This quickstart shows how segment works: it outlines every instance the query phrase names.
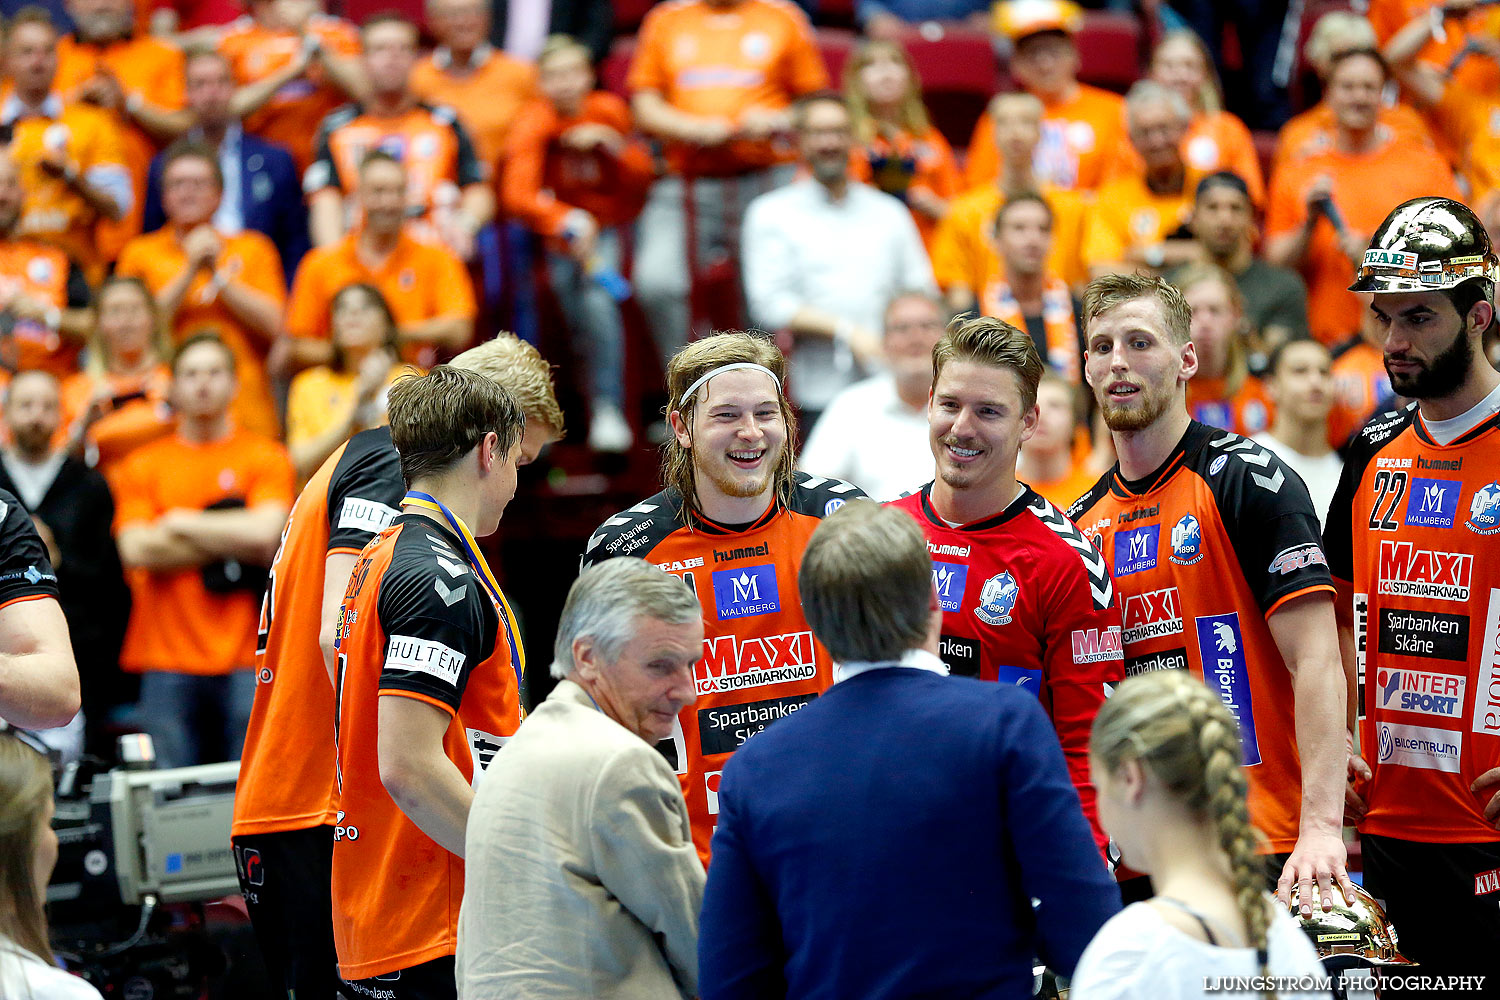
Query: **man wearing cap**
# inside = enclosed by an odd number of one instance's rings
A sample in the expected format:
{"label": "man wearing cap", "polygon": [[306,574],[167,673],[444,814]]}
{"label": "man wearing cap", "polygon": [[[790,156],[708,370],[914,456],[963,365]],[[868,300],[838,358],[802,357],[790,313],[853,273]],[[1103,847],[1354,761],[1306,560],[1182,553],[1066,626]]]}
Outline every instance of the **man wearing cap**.
{"label": "man wearing cap", "polygon": [[[1117,94],[1078,82],[1080,58],[1072,37],[1083,24],[1083,10],[1071,0],[1009,0],[996,6],[996,25],[1015,47],[1010,62],[1011,73],[1024,89],[1038,97],[1044,104],[1043,137],[1034,157],[1038,178],[1061,188],[1093,190],[1103,182],[1106,164],[1118,145],[1126,141],[1123,102]],[[988,115],[981,118],[970,141],[966,173],[967,186],[976,187],[992,182],[1002,166],[993,135],[994,123]]]}
{"label": "man wearing cap", "polygon": [[801,709],[832,684],[832,666],[826,651],[814,641],[801,607],[797,583],[803,548],[822,518],[863,493],[852,484],[795,471],[795,417],[785,395],[786,359],[770,340],[749,333],[727,331],[698,340],[679,351],[667,365],[668,417],[672,433],[663,462],[664,490],[606,520],[588,540],[582,566],[633,554],[684,580],[700,599],[704,622],[703,657],[694,665],[695,704],[681,710],[670,737],[658,744],[680,778],[698,852],[706,864],[718,812],[718,780],[725,762],[740,745],[775,721]]}
{"label": "man wearing cap", "polygon": [[1351,764],[1350,812],[1359,820],[1367,888],[1385,903],[1406,955],[1434,975],[1487,972],[1495,989],[1494,944],[1500,940],[1500,446],[1500,375],[1485,360],[1480,341],[1495,319],[1496,253],[1476,214],[1455,200],[1427,197],[1404,202],[1386,217],[1365,252],[1352,291],[1374,293],[1370,308],[1384,334],[1384,363],[1395,392],[1416,402],[1373,418],[1354,438],[1327,520],[1325,547],[1336,584],[1346,670],[1355,678],[1361,753]]}

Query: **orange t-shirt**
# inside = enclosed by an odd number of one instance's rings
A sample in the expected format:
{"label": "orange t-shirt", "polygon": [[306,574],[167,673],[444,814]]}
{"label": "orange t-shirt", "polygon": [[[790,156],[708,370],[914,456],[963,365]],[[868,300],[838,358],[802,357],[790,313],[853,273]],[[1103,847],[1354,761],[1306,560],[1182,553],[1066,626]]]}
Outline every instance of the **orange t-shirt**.
{"label": "orange t-shirt", "polygon": [[1093,267],[1122,262],[1128,249],[1149,246],[1164,240],[1186,222],[1191,213],[1198,176],[1189,169],[1179,194],[1158,194],[1150,191],[1141,175],[1123,176],[1106,183],[1099,189],[1089,219],[1082,252],[1086,266]]}
{"label": "orange t-shirt", "polygon": [[[1431,37],[1417,54],[1417,59],[1441,70],[1446,78],[1454,59],[1472,38],[1500,35],[1500,15],[1492,9],[1473,10],[1460,21],[1445,20],[1445,42]],[[1370,0],[1367,16],[1382,46],[1388,43],[1392,36],[1417,16],[1438,5],[1432,0]],[[1451,76],[1452,84],[1474,93],[1495,93],[1500,90],[1500,66],[1482,54],[1472,53],[1459,63]]]}
{"label": "orange t-shirt", "polygon": [[[1286,165],[1333,150],[1336,126],[1332,111],[1324,101],[1290,119],[1278,133],[1272,164],[1272,178]],[[1420,114],[1407,105],[1398,104],[1378,110],[1377,127],[1382,140],[1423,147],[1433,147],[1431,132]]]}
{"label": "orange t-shirt", "polygon": [[[1286,165],[1274,175],[1265,227],[1268,239],[1295,231],[1302,226],[1307,215],[1306,192],[1318,177],[1327,174],[1333,181],[1332,197],[1350,231],[1363,241],[1379,227],[1392,208],[1411,198],[1432,195],[1461,199],[1448,164],[1433,150],[1392,141],[1372,153],[1352,155],[1333,150]],[[1299,269],[1307,284],[1309,328],[1313,336],[1325,344],[1337,344],[1359,329],[1361,301],[1346,289],[1355,279],[1355,266],[1339,246],[1332,224],[1320,217],[1313,232],[1304,261]]]}
{"label": "orange t-shirt", "polygon": [[[1047,275],[1041,296],[1042,304],[1040,315],[1046,340],[1045,349],[1039,350],[1045,364],[1075,384],[1081,379],[1080,343],[1071,292],[1061,280]],[[1023,331],[1029,330],[1027,318],[1013,292],[1003,275],[996,275],[981,291],[978,302],[981,314],[999,319]]]}
{"label": "orange t-shirt", "polygon": [[[959,194],[963,185],[952,151],[943,135],[933,126],[923,136],[916,136],[904,131],[894,136],[877,135],[870,142],[856,145],[851,153],[851,176],[905,201],[910,190],[922,189],[946,201]],[[939,220],[912,207],[911,215],[930,254]]]}
{"label": "orange t-shirt", "polygon": [[109,114],[91,106],[65,103],[56,119],[35,115],[15,121],[10,149],[26,194],[19,231],[56,246],[80,264],[92,284],[102,279],[108,259],[96,237],[105,221],[60,178],[48,175],[38,166],[45,153],[59,153],[85,177],[95,170],[114,175],[123,182],[130,182],[122,135]]}
{"label": "orange t-shirt", "polygon": [[261,608],[256,663],[256,695],[247,730],[235,800],[232,835],[241,836],[302,829],[335,822],[337,801],[334,765],[335,694],[320,644],[326,558],[334,554],[358,555],[365,545],[394,521],[406,491],[388,429],[362,433],[338,448],[311,478],[293,507],[274,560]]}
{"label": "orange t-shirt", "polygon": [[[69,305],[68,284],[72,265],[63,251],[35,240],[21,239],[0,239],[0,300],[7,301],[15,294],[21,294],[61,310]],[[14,356],[6,358],[7,366],[17,371],[43,369],[62,379],[76,371],[80,347],[76,342],[65,339],[59,332],[35,321],[17,319],[12,332]]]}
{"label": "orange t-shirt", "polygon": [[[264,78],[286,67],[296,58],[304,34],[316,36],[325,50],[343,57],[357,56],[362,48],[356,27],[341,19],[323,14],[314,14],[301,32],[274,30],[259,26],[250,16],[243,17],[231,24],[220,38],[218,50],[230,62],[237,84],[242,86]],[[244,120],[245,131],[289,149],[301,171],[313,162],[314,141],[323,118],[349,100],[316,64],[302,77],[281,87],[265,106]]]}
{"label": "orange t-shirt", "polygon": [[[111,486],[116,500],[116,533],[133,524],[150,523],[172,509],[204,510],[221,501],[237,497],[248,507],[274,503],[290,507],[293,499],[293,466],[284,448],[276,441],[236,428],[222,438],[208,443],[190,442],[176,433],[140,448],[117,467]],[[201,567],[159,571],[132,568],[125,573],[134,599],[120,666],[131,671],[160,670],[204,676],[219,675],[250,667],[255,657],[259,596],[246,590],[215,594],[205,586]]]}
{"label": "orange t-shirt", "polygon": [[[1264,205],[1266,190],[1259,158],[1251,133],[1239,118],[1229,112],[1221,111],[1211,115],[1199,114],[1194,117],[1180,147],[1184,161],[1190,170],[1200,177],[1223,170],[1232,171],[1245,180],[1255,205]],[[1116,156],[1106,169],[1107,179],[1144,173],[1144,163],[1132,144],[1128,141],[1116,147]]]}
{"label": "orange t-shirt", "polygon": [[[648,186],[654,177],[654,165],[647,147],[631,137],[632,127],[628,106],[616,95],[598,90],[587,96],[577,117],[562,118],[548,100],[541,97],[526,104],[511,134],[510,155],[503,167],[501,190],[504,211],[522,220],[532,231],[549,236],[560,236],[568,212],[576,207],[589,212],[602,227],[627,224],[640,213]],[[603,124],[627,139],[619,158],[600,148],[583,153],[563,146],[558,138],[572,127],[587,123]]]}
{"label": "orange t-shirt", "polygon": [[142,376],[119,376],[106,374],[101,379],[87,372],[79,372],[64,380],[61,386],[62,433],[66,433],[86,414],[102,385],[110,391],[101,404],[102,414],[85,432],[85,443],[95,457],[96,468],[109,478],[119,463],[136,449],[171,433],[174,423],[168,399],[171,377],[168,366],[160,363]]}
{"label": "orange t-shirt", "polygon": [[[1061,101],[1045,102],[1041,139],[1033,155],[1034,167],[1038,180],[1069,190],[1098,188],[1106,178],[1106,168],[1120,146],[1128,145],[1123,98],[1109,91],[1080,83],[1071,97]],[[965,176],[968,187],[976,187],[991,183],[1000,175],[1001,157],[995,142],[993,118],[988,114],[982,114],[969,142]]]}
{"label": "orange t-shirt", "polygon": [[[399,326],[448,317],[475,318],[477,307],[472,284],[462,262],[443,246],[422,242],[403,232],[392,252],[377,267],[368,268],[357,253],[357,233],[351,233],[335,244],[310,251],[299,265],[288,302],[285,327],[289,336],[321,340],[330,337],[330,305],[335,294],[347,284],[363,282],[375,285],[385,297]],[[431,346],[409,342],[402,347],[403,358],[425,368],[435,363],[436,353]]]}
{"label": "orange t-shirt", "polygon": [[[937,226],[930,250],[934,278],[943,289],[958,286],[969,288],[978,299],[988,285],[1003,278],[1003,265],[994,241],[994,224],[1005,197],[993,183],[958,196],[950,205],[948,216]],[[1085,285],[1089,278],[1081,253],[1089,204],[1088,195],[1044,186],[1041,193],[1053,212],[1052,241],[1046,269],[1072,287]]]}
{"label": "orange t-shirt", "polygon": [[1332,361],[1331,373],[1334,400],[1328,419],[1328,443],[1336,449],[1342,448],[1353,434],[1374,414],[1390,407],[1395,399],[1388,374],[1383,363],[1383,350],[1360,339]]}
{"label": "orange t-shirt", "polygon": [[[250,432],[278,438],[280,429],[265,367],[267,337],[250,331],[214,293],[212,276],[201,270],[194,276],[172,322],[171,334],[176,344],[199,332],[210,330],[222,337],[235,356],[239,389],[234,405],[236,420]],[[272,298],[279,309],[285,301],[285,286],[278,253],[268,238],[250,229],[234,235],[221,235],[223,246],[213,273],[227,275]],[[180,274],[187,262],[173,226],[169,225],[131,240],[120,254],[116,274],[139,277],[155,295]]]}
{"label": "orange t-shirt", "polygon": [[434,105],[445,105],[456,110],[474,143],[481,161],[492,170],[508,153],[508,138],[514,125],[518,125],[525,119],[520,113],[523,105],[535,95],[537,74],[534,65],[521,62],[498,51],[486,51],[480,65],[467,75],[459,76],[450,71],[451,55],[441,48],[420,60],[411,73],[410,88],[419,100]]}
{"label": "orange t-shirt", "polygon": [[437,522],[416,514],[403,514],[363,549],[345,592],[339,621],[336,771],[339,798],[334,838],[331,885],[334,935],[341,977],[350,980],[383,975],[456,953],[458,915],[464,891],[464,862],[431,839],[395,803],[381,780],[378,756],[380,698],[413,698],[452,718],[442,738],[442,751],[468,782],[478,785],[485,767],[520,724],[519,679],[525,666],[510,609],[498,607],[466,561],[457,538]]}
{"label": "orange t-shirt", "polygon": [[[647,90],[658,92],[669,105],[685,113],[738,121],[747,110],[784,110],[798,97],[831,86],[807,16],[788,0],[740,0],[730,5],[710,5],[702,0],[667,0],[652,7],[644,19],[625,85],[632,92]],[[795,154],[790,145],[776,141],[734,140],[718,148],[697,149],[669,143],[666,156],[674,173],[716,176],[733,175],[791,160]]]}
{"label": "orange t-shirt", "polygon": [[1088,467],[1086,460],[1075,457],[1074,463],[1063,477],[1053,480],[1030,479],[1025,484],[1061,510],[1065,509],[1089,491],[1098,480],[1098,475]]}
{"label": "orange t-shirt", "polygon": [[1247,376],[1233,395],[1226,395],[1226,379],[1196,375],[1187,383],[1187,405],[1192,418],[1202,423],[1249,437],[1267,429],[1273,421],[1274,409],[1261,381],[1253,376]]}
{"label": "orange t-shirt", "polygon": [[1470,192],[1469,204],[1480,207],[1500,189],[1500,99],[1495,94],[1471,91],[1451,85],[1445,88],[1442,99],[1431,113],[1436,129],[1459,154],[1456,160],[1459,172]]}
{"label": "orange t-shirt", "polygon": [[[181,50],[147,34],[101,45],[79,42],[72,34],[59,39],[57,48],[58,66],[54,87],[71,101],[83,84],[102,71],[115,76],[126,95],[139,95],[147,104],[164,111],[175,111],[185,106],[184,56]],[[107,259],[113,259],[130,238],[140,233],[146,196],[146,181],[151,161],[161,145],[122,111],[110,113],[123,139],[126,165],[132,176],[134,196],[131,212],[117,222],[104,221],[99,229],[100,248]]]}

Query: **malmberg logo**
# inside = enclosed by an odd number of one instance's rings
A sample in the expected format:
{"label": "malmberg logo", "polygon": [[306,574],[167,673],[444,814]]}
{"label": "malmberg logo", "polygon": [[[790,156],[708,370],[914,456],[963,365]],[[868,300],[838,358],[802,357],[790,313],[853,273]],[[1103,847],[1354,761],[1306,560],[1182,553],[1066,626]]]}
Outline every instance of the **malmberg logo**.
{"label": "malmberg logo", "polygon": [[704,640],[704,657],[695,665],[695,688],[699,695],[740,690],[773,684],[809,680],[816,675],[814,646],[811,631],[803,631],[770,636],[748,638],[739,643],[732,634]]}

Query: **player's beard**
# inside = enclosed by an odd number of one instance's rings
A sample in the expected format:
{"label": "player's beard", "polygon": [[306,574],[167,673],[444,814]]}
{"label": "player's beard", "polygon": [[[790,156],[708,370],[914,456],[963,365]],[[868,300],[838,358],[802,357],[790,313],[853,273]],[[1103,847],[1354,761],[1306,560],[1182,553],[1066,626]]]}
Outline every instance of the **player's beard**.
{"label": "player's beard", "polygon": [[1413,374],[1391,372],[1386,365],[1393,391],[1398,395],[1411,399],[1440,398],[1451,394],[1464,383],[1475,360],[1475,351],[1465,329],[1461,327],[1452,344],[1439,353],[1429,362],[1421,363],[1421,369]]}
{"label": "player's beard", "polygon": [[705,463],[695,458],[694,462],[696,474],[701,480],[705,478],[712,487],[723,495],[736,498],[749,498],[761,495],[771,484],[784,454],[785,444],[779,448],[768,450],[761,467],[754,475],[747,475],[744,471],[733,467],[725,456],[716,456],[718,460],[711,463]]}
{"label": "player's beard", "polygon": [[1173,400],[1171,391],[1160,392],[1147,385],[1142,384],[1136,397],[1130,399],[1138,405],[1120,406],[1106,393],[1099,397],[1100,410],[1109,431],[1130,432],[1143,430],[1152,425],[1168,408]]}

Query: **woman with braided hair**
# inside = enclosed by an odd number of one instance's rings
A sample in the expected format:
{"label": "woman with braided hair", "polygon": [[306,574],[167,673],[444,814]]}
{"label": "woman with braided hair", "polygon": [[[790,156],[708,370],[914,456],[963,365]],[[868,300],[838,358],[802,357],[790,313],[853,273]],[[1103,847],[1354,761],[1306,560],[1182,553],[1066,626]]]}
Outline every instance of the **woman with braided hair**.
{"label": "woman with braided hair", "polygon": [[[1296,977],[1325,975],[1315,950],[1294,919],[1266,892],[1267,874],[1257,848],[1259,832],[1250,824],[1238,724],[1216,694],[1186,671],[1165,670],[1126,679],[1100,709],[1091,732],[1091,767],[1100,823],[1118,847],[1127,866],[1149,875],[1157,895],[1148,902],[1132,904],[1105,924],[1082,955],[1071,986],[1074,1000],[1135,997],[1168,1000],[1206,996],[1218,977]],[[1279,996],[1327,996],[1327,990],[1279,991]],[[1243,995],[1273,995],[1269,989]]]}

